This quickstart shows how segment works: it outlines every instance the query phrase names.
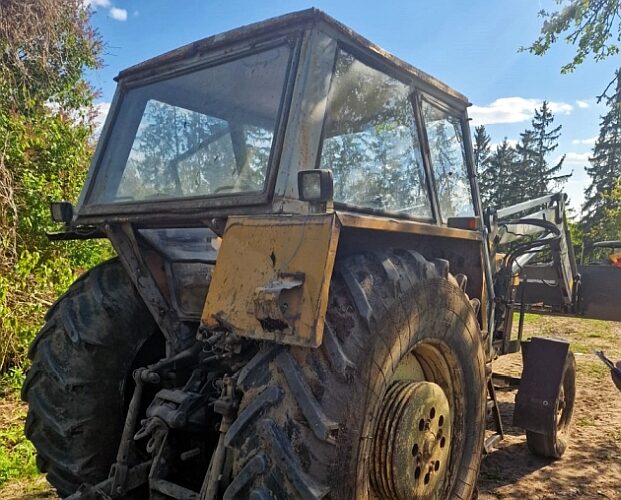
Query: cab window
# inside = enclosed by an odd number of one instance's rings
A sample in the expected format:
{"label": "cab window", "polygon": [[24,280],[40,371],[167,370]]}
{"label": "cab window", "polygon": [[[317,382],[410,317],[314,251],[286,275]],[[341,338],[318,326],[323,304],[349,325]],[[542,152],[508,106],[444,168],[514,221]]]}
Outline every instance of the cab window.
{"label": "cab window", "polygon": [[334,203],[367,209],[380,210],[417,218],[431,218],[431,211],[417,127],[410,98],[411,90],[408,85],[362,62],[343,50],[338,50],[335,69],[328,96],[328,110],[323,133],[323,146],[320,158],[320,168],[332,170],[334,178]]}
{"label": "cab window", "polygon": [[460,119],[447,111],[423,99],[422,104],[422,113],[425,124],[429,146],[431,166],[441,216],[444,221],[451,217],[469,216],[474,214],[470,185],[468,177],[464,144]]}

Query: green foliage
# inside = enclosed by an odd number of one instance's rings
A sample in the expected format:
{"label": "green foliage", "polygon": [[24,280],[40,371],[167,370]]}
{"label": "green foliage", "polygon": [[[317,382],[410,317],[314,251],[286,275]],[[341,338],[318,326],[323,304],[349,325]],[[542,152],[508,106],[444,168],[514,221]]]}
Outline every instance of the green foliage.
{"label": "green foliage", "polygon": [[0,4],[0,168],[0,374],[11,369],[18,370],[23,366],[27,346],[42,323],[45,311],[78,274],[110,254],[109,244],[100,242],[50,243],[44,233],[58,229],[50,222],[49,203],[54,200],[76,200],[92,150],[89,141],[93,131],[91,120],[94,92],[83,78],[83,70],[97,65],[100,42],[88,25],[89,11],[79,0],[7,0]]}
{"label": "green foliage", "polygon": [[491,138],[483,125],[475,127],[473,146],[474,167],[477,174],[480,194],[484,208],[490,204],[490,199],[494,189],[494,172],[491,168],[491,158],[492,154],[491,147]]}
{"label": "green foliage", "polygon": [[13,393],[17,394],[21,390],[25,377],[25,373],[23,369],[18,367],[11,368],[0,376],[0,394],[1,396],[3,392],[9,394]]}
{"label": "green foliage", "polygon": [[582,251],[584,243],[584,233],[581,226],[579,222],[576,222],[572,220],[568,220],[568,229],[571,242],[573,246],[575,258],[579,261],[581,259]]}
{"label": "green foliage", "polygon": [[580,0],[556,0],[557,4],[564,5],[560,10],[552,13],[542,10],[539,14],[544,20],[540,35],[527,50],[537,55],[544,55],[558,39],[560,35],[565,34],[564,41],[569,44],[576,46],[576,52],[572,60],[561,68],[563,73],[571,72],[591,54],[595,60],[601,60],[619,53],[619,47],[615,42],[621,41],[621,2],[617,0],[590,1]]}
{"label": "green foliage", "polygon": [[[553,12],[540,11],[539,15],[543,20],[540,36],[529,47],[521,48],[537,55],[544,55],[560,39],[576,48],[573,59],[561,67],[561,73],[571,73],[590,56],[597,62],[620,53],[618,42],[621,42],[621,0],[555,0],[561,9]],[[607,91],[619,78],[618,72],[614,79],[599,98],[605,97]]]}
{"label": "green foliage", "polygon": [[602,193],[601,197],[602,203],[601,218],[591,225],[586,225],[586,234],[590,242],[600,241],[621,240],[621,178],[617,178],[615,183],[609,193]]}
{"label": "green foliage", "polygon": [[35,452],[32,445],[24,435],[24,422],[26,415],[25,406],[15,398],[23,379],[23,373],[19,370],[12,370],[0,377],[0,382],[4,388],[4,393],[0,392],[1,397],[0,402],[0,489],[7,482],[12,480],[30,478],[38,475],[35,459]]}
{"label": "green foliage", "polygon": [[4,105],[9,105],[22,114],[36,113],[45,103],[53,103],[62,110],[81,110],[91,105],[93,92],[83,77],[84,70],[98,68],[101,42],[89,23],[91,13],[84,0],[3,0],[0,4],[0,81],[3,91],[0,95]]}
{"label": "green foliage", "polygon": [[490,157],[487,170],[484,174],[486,191],[484,193],[484,201],[490,206],[497,208],[505,207],[514,203],[510,189],[510,185],[514,180],[510,177],[514,175],[515,155],[515,150],[505,137],[503,142],[498,145]]}

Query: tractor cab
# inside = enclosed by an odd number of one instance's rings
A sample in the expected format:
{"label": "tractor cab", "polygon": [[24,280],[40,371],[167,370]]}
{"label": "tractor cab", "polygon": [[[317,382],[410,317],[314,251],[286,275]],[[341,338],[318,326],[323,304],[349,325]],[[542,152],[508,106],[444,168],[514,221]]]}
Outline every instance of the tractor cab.
{"label": "tractor cab", "polygon": [[[172,305],[181,323],[196,321],[203,315],[203,304],[209,281],[197,278],[212,274],[225,229],[235,217],[263,217],[263,227],[273,227],[278,217],[316,217],[339,229],[339,252],[345,253],[367,245],[384,245],[401,233],[422,236],[406,245],[435,247],[438,257],[460,256],[456,271],[481,276],[482,265],[480,207],[471,160],[466,98],[434,78],[391,55],[318,10],[311,9],[253,25],[199,41],[120,72],[118,87],[78,204],[64,237],[86,232],[108,236],[126,261],[142,265],[158,284],[153,293]],[[314,272],[330,268],[335,255],[333,246],[328,245]],[[472,277],[468,289],[473,297],[483,298],[483,279]],[[255,269],[242,269],[239,277],[252,275]],[[237,247],[234,262],[242,258]]]}
{"label": "tractor cab", "polygon": [[[339,210],[388,215],[395,218],[446,225],[450,218],[473,215],[478,211],[472,182],[465,98],[437,80],[390,55],[319,11],[310,9],[199,41],[126,70],[118,76],[119,85],[73,222],[78,225],[123,220],[139,220],[141,224],[168,225],[176,218],[188,224],[204,226],[206,216],[225,216],[235,212],[254,213],[305,213],[317,211],[316,201]],[[332,171],[332,191],[314,199],[299,189],[297,173],[315,169]]]}

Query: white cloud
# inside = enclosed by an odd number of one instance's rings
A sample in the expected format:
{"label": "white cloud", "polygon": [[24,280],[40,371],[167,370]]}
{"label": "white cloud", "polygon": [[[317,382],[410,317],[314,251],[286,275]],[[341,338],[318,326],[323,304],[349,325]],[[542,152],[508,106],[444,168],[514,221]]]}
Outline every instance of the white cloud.
{"label": "white cloud", "polygon": [[120,21],[126,21],[128,16],[127,10],[115,7],[113,7],[109,9],[109,15],[114,19]]}
{"label": "white cloud", "polygon": [[583,100],[577,100],[576,103],[578,107],[579,108],[583,109],[591,107],[590,106],[590,105],[587,101]]}
{"label": "white cloud", "polygon": [[[530,120],[534,114],[535,109],[541,107],[543,100],[530,98],[516,97],[502,97],[485,106],[480,106],[474,105],[469,108],[469,114],[472,119],[473,125],[486,125],[504,123],[516,123]],[[570,114],[574,107],[567,103],[550,101],[548,103],[551,110],[554,114]]]}
{"label": "white cloud", "polygon": [[[583,164],[587,162],[591,154],[590,152],[580,153],[570,152],[565,154],[565,162],[570,163],[581,163]],[[557,161],[561,159],[559,157]]]}
{"label": "white cloud", "polygon": [[596,136],[590,138],[584,139],[576,139],[572,140],[572,144],[592,145],[594,145],[598,137]]}
{"label": "white cloud", "polygon": [[[126,9],[119,8],[114,6],[111,2],[111,0],[82,0],[83,4],[87,7],[97,10],[97,8],[102,8],[107,10],[109,17],[115,20],[120,21],[126,21],[128,17],[128,13]],[[134,11],[134,16],[138,15],[138,11]]]}

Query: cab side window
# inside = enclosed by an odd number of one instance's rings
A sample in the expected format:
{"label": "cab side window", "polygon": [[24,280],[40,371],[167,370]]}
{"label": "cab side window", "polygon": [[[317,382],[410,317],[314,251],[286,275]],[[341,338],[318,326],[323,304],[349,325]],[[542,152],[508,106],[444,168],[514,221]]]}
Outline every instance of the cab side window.
{"label": "cab side window", "polygon": [[414,117],[410,86],[362,62],[343,50],[338,50],[335,69],[328,96],[328,111],[324,126],[323,147],[320,159],[320,168],[331,169],[334,177],[334,202],[357,207],[384,211],[427,219],[431,217],[431,210],[417,127]]}
{"label": "cab side window", "polygon": [[470,216],[474,214],[470,183],[468,177],[464,144],[460,119],[439,107],[432,104],[423,99],[422,104],[422,113],[425,124],[429,146],[431,166],[442,220],[446,221],[450,217]]}

